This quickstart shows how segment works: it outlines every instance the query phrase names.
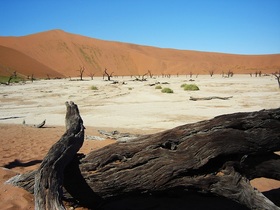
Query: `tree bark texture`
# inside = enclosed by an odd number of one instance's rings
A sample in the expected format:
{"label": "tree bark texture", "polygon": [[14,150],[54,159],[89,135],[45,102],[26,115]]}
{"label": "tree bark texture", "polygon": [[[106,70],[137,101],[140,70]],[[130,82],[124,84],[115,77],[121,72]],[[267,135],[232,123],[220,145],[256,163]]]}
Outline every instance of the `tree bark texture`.
{"label": "tree bark texture", "polygon": [[[102,199],[107,199],[121,195],[167,193],[186,192],[200,192],[225,197],[235,201],[251,209],[280,209],[260,192],[251,186],[249,180],[259,177],[266,177],[280,180],[280,157],[273,152],[280,151],[280,108],[276,109],[222,115],[209,120],[188,124],[154,134],[141,136],[134,140],[118,142],[93,152],[68,165],[64,175],[65,181],[63,186],[67,186],[65,193],[78,188],[83,192],[83,188],[92,193],[91,205],[98,203]],[[31,192],[34,181],[34,171],[18,177],[13,183]],[[76,198],[80,202],[85,203],[91,199]],[[76,167],[76,175],[69,172],[71,167]],[[77,182],[77,174],[81,182]]]}
{"label": "tree bark texture", "polygon": [[64,170],[67,165],[71,162],[82,145],[84,140],[84,128],[82,119],[81,119],[77,105],[72,102],[66,102],[67,111],[65,120],[66,124],[66,131],[58,142],[57,142],[52,146],[43,160],[38,170],[34,174],[34,186],[35,208],[37,210],[42,210],[46,209],[51,210],[65,210],[62,200],[63,191],[62,190],[64,175]]}

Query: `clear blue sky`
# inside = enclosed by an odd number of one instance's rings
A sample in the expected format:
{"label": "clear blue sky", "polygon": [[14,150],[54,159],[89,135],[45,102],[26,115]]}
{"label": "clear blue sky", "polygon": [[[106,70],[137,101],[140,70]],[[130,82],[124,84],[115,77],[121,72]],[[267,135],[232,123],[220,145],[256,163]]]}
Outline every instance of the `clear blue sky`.
{"label": "clear blue sky", "polygon": [[280,0],[0,0],[0,36],[21,36],[54,29],[61,29],[68,32],[105,40],[125,42],[159,47],[214,52],[221,52],[239,54],[269,54],[280,53]]}

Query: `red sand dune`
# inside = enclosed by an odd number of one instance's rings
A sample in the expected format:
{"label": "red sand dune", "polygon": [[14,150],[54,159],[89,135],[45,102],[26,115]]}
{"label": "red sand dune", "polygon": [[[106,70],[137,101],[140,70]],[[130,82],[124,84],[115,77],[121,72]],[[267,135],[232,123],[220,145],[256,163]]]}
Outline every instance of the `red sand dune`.
{"label": "red sand dune", "polygon": [[[99,76],[103,74],[104,69],[107,68],[109,73],[114,72],[114,75],[140,75],[145,74],[149,69],[154,75],[169,74],[190,74],[191,71],[194,74],[209,74],[209,71],[213,70],[215,74],[227,73],[230,70],[236,73],[254,73],[257,71],[262,71],[262,73],[271,73],[280,70],[280,54],[264,55],[241,55],[217,53],[182,50],[160,48],[124,43],[100,40],[79,35],[67,33],[60,30],[52,30],[31,35],[19,37],[0,37],[0,45],[8,48],[1,48],[2,54],[6,50],[6,54],[11,56],[10,60],[15,62],[18,66],[12,66],[13,62],[6,63],[7,58],[0,56],[0,66],[7,66],[16,70],[20,73],[27,75],[32,71],[35,76],[40,74],[40,70],[34,67],[36,61],[46,68],[47,67],[51,69],[53,74],[55,71],[66,77],[71,76],[80,76],[78,71],[83,65],[86,70],[84,75],[87,76],[92,73]],[[31,65],[28,71],[19,67]],[[21,54],[24,54],[31,59],[18,59],[24,56]],[[10,52],[15,49],[14,53]]]}
{"label": "red sand dune", "polygon": [[1,46],[0,47],[0,75],[5,76],[10,76],[15,71],[21,73],[26,76],[30,76],[35,73],[37,77],[47,77],[48,74],[50,78],[51,77],[62,77],[63,75],[48,67],[34,59],[16,50],[7,47]]}

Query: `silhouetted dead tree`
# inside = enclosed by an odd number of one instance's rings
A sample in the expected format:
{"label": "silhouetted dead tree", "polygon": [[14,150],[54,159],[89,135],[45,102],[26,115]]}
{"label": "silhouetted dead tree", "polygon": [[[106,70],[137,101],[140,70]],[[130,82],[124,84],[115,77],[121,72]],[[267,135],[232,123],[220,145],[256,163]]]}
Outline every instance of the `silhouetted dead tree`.
{"label": "silhouetted dead tree", "polygon": [[214,74],[214,70],[209,70],[210,77],[212,77]]}
{"label": "silhouetted dead tree", "polygon": [[273,73],[272,73],[275,77],[277,80],[279,88],[280,88],[280,69],[277,74],[277,72]]}
{"label": "silhouetted dead tree", "polygon": [[256,69],[255,73],[255,77],[261,76],[261,71],[257,71]]}
{"label": "silhouetted dead tree", "polygon": [[[115,72],[109,73],[111,74],[108,73],[106,68],[105,67],[104,74],[102,74],[107,76],[107,80],[110,81],[111,81],[111,77],[113,77],[113,73]],[[104,76],[103,77],[104,79]]]}
{"label": "silhouetted dead tree", "polygon": [[31,76],[31,81],[33,82],[35,80],[34,75],[33,73]]}
{"label": "silhouetted dead tree", "polygon": [[228,70],[227,77],[230,78],[228,77],[233,77],[234,73],[232,72],[234,71]]}
{"label": "silhouetted dead tree", "polygon": [[146,73],[142,75],[142,79],[140,80],[144,81],[148,79],[146,77],[148,73]]}
{"label": "silhouetted dead tree", "polygon": [[151,79],[152,77],[153,79],[153,75],[151,71],[149,70],[148,69],[148,73]]}
{"label": "silhouetted dead tree", "polygon": [[84,65],[83,67],[79,67],[81,68],[77,71],[79,71],[79,75],[81,82],[83,80],[83,76],[85,69]]}
{"label": "silhouetted dead tree", "polygon": [[92,81],[95,74],[91,72],[90,71],[89,75],[91,79]]}
{"label": "silhouetted dead tree", "polygon": [[33,75],[32,73],[31,78],[30,77],[28,74],[28,79],[30,79],[33,84],[34,79],[35,81],[34,74]]}
{"label": "silhouetted dead tree", "polygon": [[[193,191],[207,193],[228,198],[252,209],[280,209],[250,184],[249,180],[259,177],[265,177],[280,180],[280,157],[273,152],[280,150],[280,108],[256,112],[238,113],[218,116],[213,119],[185,125],[161,132],[142,136],[130,141],[118,142],[93,152],[72,162],[68,166],[64,174],[64,180],[63,184],[65,196],[71,196],[80,203],[85,203],[93,208],[103,199],[104,203],[117,199],[121,196],[140,195],[150,196],[158,193],[181,194],[187,191]],[[34,193],[34,174],[39,173],[35,171],[11,178],[10,182]],[[78,133],[81,126],[78,127],[74,133]],[[35,190],[37,185],[35,177]],[[51,184],[49,189],[53,189]]]}

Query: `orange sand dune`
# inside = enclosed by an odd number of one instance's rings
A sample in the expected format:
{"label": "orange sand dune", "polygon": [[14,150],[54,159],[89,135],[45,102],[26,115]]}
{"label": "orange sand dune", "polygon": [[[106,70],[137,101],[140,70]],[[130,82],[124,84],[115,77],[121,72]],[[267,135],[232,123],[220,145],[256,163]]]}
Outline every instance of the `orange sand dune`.
{"label": "orange sand dune", "polygon": [[47,77],[48,74],[50,78],[57,77],[62,77],[63,75],[50,68],[34,59],[16,50],[7,47],[1,46],[0,47],[0,75],[4,76],[8,76],[12,75],[15,70],[19,74],[21,74],[25,76],[30,76],[34,73],[36,77]]}
{"label": "orange sand dune", "polygon": [[[52,30],[31,35],[19,37],[0,37],[0,45],[8,47],[19,51],[58,72],[66,77],[71,76],[80,76],[78,71],[83,65],[86,69],[85,75],[94,74],[99,76],[103,74],[104,68],[108,69],[109,73],[114,72],[114,75],[143,75],[149,70],[154,74],[160,75],[163,74],[208,74],[210,70],[217,74],[226,73],[230,70],[236,73],[254,73],[257,71],[262,71],[262,73],[270,73],[274,72],[280,68],[280,54],[266,55],[240,55],[181,50],[160,48],[124,43],[100,40],[79,35],[72,34],[59,30]],[[3,65],[4,60],[0,58],[0,65]],[[33,71],[39,71],[34,68]]]}

